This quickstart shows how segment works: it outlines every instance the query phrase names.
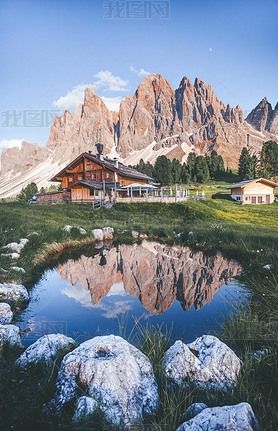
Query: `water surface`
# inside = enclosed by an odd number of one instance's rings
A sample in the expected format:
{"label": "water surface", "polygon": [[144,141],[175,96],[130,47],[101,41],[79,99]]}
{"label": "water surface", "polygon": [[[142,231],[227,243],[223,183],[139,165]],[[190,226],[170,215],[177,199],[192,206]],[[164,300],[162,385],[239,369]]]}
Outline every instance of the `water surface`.
{"label": "water surface", "polygon": [[235,261],[225,259],[220,253],[213,257],[207,257],[201,252],[194,253],[187,247],[172,247],[154,242],[145,241],[141,244],[111,246],[101,250],[97,255],[88,256],[83,255],[77,260],[70,259],[65,263],[45,272],[40,282],[33,288],[29,306],[22,314],[21,328],[28,328],[24,337],[24,344],[28,345],[46,333],[62,332],[77,339],[81,342],[96,334],[118,333],[119,322],[125,317],[128,333],[134,325],[134,319],[141,319],[142,325],[146,322],[156,325],[173,326],[172,338],[182,338],[186,343],[203,334],[212,332],[228,313],[232,311],[234,302],[244,301],[244,288],[233,278],[240,274],[241,266]]}

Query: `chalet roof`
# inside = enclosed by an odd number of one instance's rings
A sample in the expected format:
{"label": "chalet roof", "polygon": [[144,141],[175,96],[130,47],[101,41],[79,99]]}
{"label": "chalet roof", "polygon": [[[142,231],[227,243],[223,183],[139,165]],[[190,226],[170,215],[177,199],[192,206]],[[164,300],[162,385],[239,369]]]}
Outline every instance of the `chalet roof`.
{"label": "chalet roof", "polygon": [[121,175],[122,176],[133,178],[142,179],[149,181],[153,180],[152,178],[142,173],[141,173],[134,169],[127,166],[122,163],[118,162],[118,167],[115,166],[114,160],[107,158],[109,157],[104,157],[103,160],[100,159],[95,155],[85,152],[80,155],[69,164],[65,167],[50,180],[53,181],[57,181],[57,178],[65,175],[67,170],[73,169],[79,164],[83,157],[94,162],[95,163]]}
{"label": "chalet roof", "polygon": [[278,187],[278,184],[274,182],[264,178],[256,178],[258,179],[245,180],[231,186],[227,187],[227,188],[231,189],[238,188],[243,188],[248,184],[262,182],[272,187]]}
{"label": "chalet roof", "polygon": [[68,188],[74,188],[75,186],[82,185],[82,186],[87,187],[93,189],[102,189],[102,185],[97,183],[91,183],[83,181],[76,181],[68,186]]}

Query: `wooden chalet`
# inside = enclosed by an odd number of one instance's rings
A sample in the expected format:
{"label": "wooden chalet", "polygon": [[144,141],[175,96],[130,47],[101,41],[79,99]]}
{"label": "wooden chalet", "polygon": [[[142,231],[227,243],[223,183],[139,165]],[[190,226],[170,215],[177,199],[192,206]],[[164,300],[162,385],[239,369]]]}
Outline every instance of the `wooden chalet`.
{"label": "wooden chalet", "polygon": [[62,191],[57,193],[37,194],[37,203],[51,202],[55,203],[72,201],[73,202],[90,202],[96,200],[111,200],[117,197],[128,197],[130,193],[135,197],[143,194],[156,188],[150,184],[154,179],[133,169],[121,163],[116,159],[111,159],[103,156],[103,144],[96,144],[98,154],[94,155],[90,152],[84,152],[54,176],[50,181],[61,182]]}
{"label": "wooden chalet", "polygon": [[246,180],[229,187],[227,187],[231,189],[231,195],[232,199],[238,201],[242,204],[269,204],[274,202],[275,195],[275,191],[278,186],[278,184],[274,182],[264,178],[256,178],[258,179]]}

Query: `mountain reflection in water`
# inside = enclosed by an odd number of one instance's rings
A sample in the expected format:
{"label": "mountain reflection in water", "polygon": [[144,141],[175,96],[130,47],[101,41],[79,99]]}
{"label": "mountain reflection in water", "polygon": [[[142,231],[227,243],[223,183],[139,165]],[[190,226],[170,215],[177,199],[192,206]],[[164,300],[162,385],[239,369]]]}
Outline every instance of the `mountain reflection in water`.
{"label": "mountain reflection in water", "polygon": [[70,260],[56,268],[63,280],[69,280],[71,285],[64,288],[62,293],[74,299],[84,306],[95,306],[100,305],[102,298],[113,295],[129,295],[139,299],[145,310],[154,315],[162,314],[170,308],[176,299],[179,301],[184,311],[188,311],[193,304],[197,311],[203,306],[211,301],[218,289],[225,283],[241,273],[241,266],[234,260],[227,261],[220,253],[213,257],[207,257],[201,252],[192,252],[188,247],[171,247],[154,242],[143,241],[142,244],[124,245],[102,251],[99,255],[88,257],[82,256],[78,261]]}

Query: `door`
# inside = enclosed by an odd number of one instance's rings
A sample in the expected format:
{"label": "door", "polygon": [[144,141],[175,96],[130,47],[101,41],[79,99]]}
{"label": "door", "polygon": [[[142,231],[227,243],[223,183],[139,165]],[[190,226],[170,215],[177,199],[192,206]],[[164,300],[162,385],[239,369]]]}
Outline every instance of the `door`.
{"label": "door", "polygon": [[256,196],[253,196],[251,200],[252,205],[253,204],[256,204]]}
{"label": "door", "polygon": [[266,195],[266,204],[269,204],[270,202],[270,195]]}

